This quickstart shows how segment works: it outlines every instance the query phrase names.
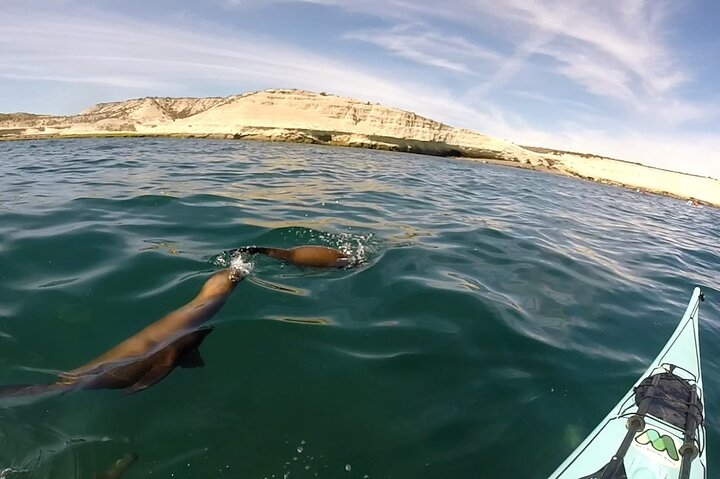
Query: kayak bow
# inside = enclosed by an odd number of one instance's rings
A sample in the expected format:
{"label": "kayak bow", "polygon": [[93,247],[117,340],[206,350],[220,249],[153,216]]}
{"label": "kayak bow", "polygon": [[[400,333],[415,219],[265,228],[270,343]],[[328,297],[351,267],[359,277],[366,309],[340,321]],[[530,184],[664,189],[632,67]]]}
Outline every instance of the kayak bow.
{"label": "kayak bow", "polygon": [[633,387],[594,430],[560,466],[549,479],[705,479],[707,475],[704,417],[704,404],[698,331],[699,303],[705,299],[700,288],[695,288],[682,320],[662,351]]}

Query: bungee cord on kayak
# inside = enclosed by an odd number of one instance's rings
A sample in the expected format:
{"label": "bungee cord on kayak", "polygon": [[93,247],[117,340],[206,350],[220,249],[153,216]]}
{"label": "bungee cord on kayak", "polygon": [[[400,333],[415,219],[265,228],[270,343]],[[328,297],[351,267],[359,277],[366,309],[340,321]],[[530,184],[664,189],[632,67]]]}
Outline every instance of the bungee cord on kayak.
{"label": "bungee cord on kayak", "polygon": [[608,415],[549,478],[552,479],[705,479],[707,475],[702,379],[698,329],[699,303],[705,300],[701,288],[695,288],[686,312],[669,341],[641,378]]}

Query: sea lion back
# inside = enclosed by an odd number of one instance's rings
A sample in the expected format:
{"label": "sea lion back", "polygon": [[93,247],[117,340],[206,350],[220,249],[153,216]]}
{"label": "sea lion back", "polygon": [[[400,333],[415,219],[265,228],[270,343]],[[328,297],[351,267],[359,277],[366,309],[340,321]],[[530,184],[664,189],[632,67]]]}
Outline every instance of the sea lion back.
{"label": "sea lion back", "polygon": [[299,265],[315,267],[347,267],[350,263],[350,257],[338,250],[322,246],[303,246],[290,249],[290,260]]}

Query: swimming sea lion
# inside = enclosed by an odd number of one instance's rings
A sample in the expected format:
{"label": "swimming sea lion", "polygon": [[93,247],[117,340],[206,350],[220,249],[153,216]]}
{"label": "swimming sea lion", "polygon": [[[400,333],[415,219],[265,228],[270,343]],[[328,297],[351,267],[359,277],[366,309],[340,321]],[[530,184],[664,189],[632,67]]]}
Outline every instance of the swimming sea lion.
{"label": "swimming sea lion", "polygon": [[83,389],[127,389],[127,394],[140,391],[160,381],[176,367],[198,367],[204,365],[197,348],[212,329],[199,327],[217,313],[237,285],[248,273],[234,269],[226,269],[212,275],[205,283],[198,295],[190,302],[160,319],[83,366],[59,375],[57,382],[50,384],[0,386],[0,398],[32,396],[40,394],[65,391],[78,388]]}
{"label": "swimming sea lion", "polygon": [[297,265],[302,266],[325,268],[346,268],[354,266],[355,262],[352,257],[336,249],[322,246],[310,245],[287,249],[266,247],[259,247],[253,246],[237,248],[229,251],[232,254],[238,253],[257,254],[264,254],[271,257],[285,260]]}
{"label": "swimming sea lion", "polygon": [[119,479],[137,460],[139,456],[135,453],[128,453],[116,461],[103,473],[94,475],[92,479]]}

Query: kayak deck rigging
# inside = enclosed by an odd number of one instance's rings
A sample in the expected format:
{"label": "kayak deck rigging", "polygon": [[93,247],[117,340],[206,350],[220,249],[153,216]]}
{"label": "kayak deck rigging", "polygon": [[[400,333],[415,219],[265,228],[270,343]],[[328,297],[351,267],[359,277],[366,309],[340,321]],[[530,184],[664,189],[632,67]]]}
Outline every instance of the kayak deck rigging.
{"label": "kayak deck rigging", "polygon": [[[685,379],[673,373],[677,368],[682,369],[690,376],[694,376],[690,372],[673,364],[663,364],[634,388],[634,405],[626,406],[624,413],[620,414],[619,418],[627,417],[627,432],[619,448],[608,464],[595,473],[580,479],[628,479],[623,462],[633,438],[640,444],[656,443],[658,448],[664,447],[671,459],[681,460],[679,479],[687,479],[691,462],[703,449],[695,430],[699,427],[704,427],[703,407],[697,391],[697,378]],[[636,437],[637,433],[645,429],[647,415],[669,427],[674,427],[683,432],[684,443],[677,449],[674,442],[665,440],[658,434],[652,434],[648,431]],[[638,410],[631,411],[636,405]]]}
{"label": "kayak deck rigging", "polygon": [[637,382],[609,414],[549,478],[558,479],[705,479],[707,474],[705,442],[704,409],[698,331],[699,303],[705,299],[701,290],[696,287],[683,318],[664,348]]}

